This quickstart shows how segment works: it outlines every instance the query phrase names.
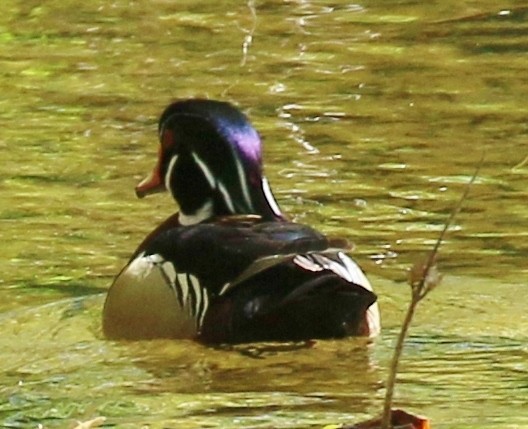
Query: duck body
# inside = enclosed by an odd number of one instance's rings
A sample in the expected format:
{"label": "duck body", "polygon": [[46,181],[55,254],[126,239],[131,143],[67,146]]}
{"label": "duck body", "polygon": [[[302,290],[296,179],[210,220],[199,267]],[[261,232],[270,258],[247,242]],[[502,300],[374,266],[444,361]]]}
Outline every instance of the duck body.
{"label": "duck body", "polygon": [[[106,336],[115,339],[192,338],[208,343],[229,343],[337,338],[353,335],[373,336],[379,332],[379,314],[374,293],[366,277],[356,263],[332,240],[308,226],[287,221],[281,212],[262,173],[260,155],[260,139],[243,115],[229,104],[204,100],[189,100],[169,106],[160,120],[160,155],[153,174],[136,189],[139,196],[167,188],[180,206],[180,212],[168,218],[141,243],[110,288],[103,312],[103,329]],[[196,126],[200,123],[207,131],[201,138]],[[196,136],[189,139],[189,121]],[[192,204],[188,203],[185,189],[191,194]],[[174,179],[182,173],[186,178]]]}

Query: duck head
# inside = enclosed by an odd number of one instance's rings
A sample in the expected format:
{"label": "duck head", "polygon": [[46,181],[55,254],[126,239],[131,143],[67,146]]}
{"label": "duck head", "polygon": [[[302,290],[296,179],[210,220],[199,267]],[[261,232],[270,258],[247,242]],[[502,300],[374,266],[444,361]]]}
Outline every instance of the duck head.
{"label": "duck head", "polygon": [[246,117],[236,108],[229,103],[210,100],[192,99],[173,103],[167,107],[161,116],[158,127],[160,143],[157,163],[152,173],[136,187],[136,194],[140,198],[152,193],[168,190],[180,207],[179,222],[184,225],[196,224],[213,216],[248,214],[260,215],[264,220],[283,219],[282,214],[262,170],[261,143],[259,136]]}

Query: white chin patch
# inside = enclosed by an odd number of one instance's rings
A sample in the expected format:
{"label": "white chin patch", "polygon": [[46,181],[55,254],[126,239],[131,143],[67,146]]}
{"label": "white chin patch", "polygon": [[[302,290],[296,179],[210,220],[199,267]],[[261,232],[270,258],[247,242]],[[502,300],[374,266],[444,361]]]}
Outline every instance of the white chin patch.
{"label": "white chin patch", "polygon": [[211,200],[207,200],[200,208],[193,213],[189,214],[184,213],[180,211],[178,218],[180,224],[184,226],[194,225],[199,223],[213,216],[213,203]]}

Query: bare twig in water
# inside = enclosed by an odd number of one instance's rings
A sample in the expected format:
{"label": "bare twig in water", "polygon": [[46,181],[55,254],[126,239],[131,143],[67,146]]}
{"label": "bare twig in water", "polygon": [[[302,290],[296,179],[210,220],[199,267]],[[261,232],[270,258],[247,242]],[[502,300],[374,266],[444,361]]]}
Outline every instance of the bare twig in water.
{"label": "bare twig in water", "polygon": [[488,20],[492,19],[496,17],[507,17],[513,15],[524,14],[528,12],[528,8],[525,6],[516,6],[503,9],[497,12],[479,12],[471,13],[439,20],[431,22],[434,24],[442,24],[464,22],[469,22],[479,20]]}
{"label": "bare twig in water", "polygon": [[252,20],[252,27],[248,30],[244,30],[245,34],[244,39],[242,46],[242,57],[240,65],[245,66],[247,61],[249,50],[251,46],[253,41],[253,37],[256,27],[257,17],[256,8],[254,0],[248,0],[247,6],[250,12]]}
{"label": "bare twig in water", "polygon": [[105,423],[106,419],[105,417],[97,417],[93,419],[88,421],[82,422],[77,422],[77,424],[74,429],[91,429],[97,427],[99,427]]}
{"label": "bare twig in water", "polygon": [[512,170],[513,171],[519,171],[528,166],[528,155],[525,159],[518,164],[513,167]]}
{"label": "bare twig in water", "polygon": [[469,182],[467,183],[463,194],[447,220],[432,250],[425,261],[418,261],[411,269],[409,275],[409,283],[411,287],[411,300],[409,304],[395,348],[389,371],[389,375],[386,388],[386,392],[381,429],[391,429],[391,424],[392,404],[398,366],[401,356],[404,342],[418,303],[430,293],[440,282],[442,277],[439,273],[435,265],[439,249],[450,226],[456,216],[459,212],[463,203],[467,198],[469,191],[477,176],[483,163],[484,154],[480,160],[474,173]]}

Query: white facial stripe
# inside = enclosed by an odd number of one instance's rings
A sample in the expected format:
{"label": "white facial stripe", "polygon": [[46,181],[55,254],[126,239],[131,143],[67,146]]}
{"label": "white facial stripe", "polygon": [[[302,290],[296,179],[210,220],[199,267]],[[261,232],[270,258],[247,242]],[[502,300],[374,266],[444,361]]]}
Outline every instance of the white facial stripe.
{"label": "white facial stripe", "polygon": [[171,190],[170,183],[170,179],[172,175],[174,167],[179,156],[175,155],[170,159],[170,160],[164,180],[166,189],[170,192],[172,193]]}
{"label": "white facial stripe", "polygon": [[231,213],[235,213],[235,210],[232,199],[224,185],[220,182],[218,180],[218,188],[221,193],[228,208],[228,209]]}
{"label": "white facial stripe", "polygon": [[203,173],[209,185],[213,190],[218,189],[221,193],[223,197],[224,201],[228,208],[231,213],[235,213],[235,211],[232,199],[227,190],[224,184],[217,179],[203,160],[202,161],[196,153],[192,152],[192,156],[197,165],[199,166]]}
{"label": "white facial stripe", "polygon": [[252,204],[248,186],[247,181],[246,175],[244,174],[244,170],[241,161],[237,158],[235,156],[235,163],[236,165],[240,183],[242,188],[242,193],[247,204],[248,208],[252,208]]}
{"label": "white facial stripe", "polygon": [[272,210],[277,216],[281,216],[281,211],[272,193],[268,180],[264,176],[262,179],[262,185],[264,194],[267,201]]}
{"label": "white facial stripe", "polygon": [[215,186],[216,180],[213,173],[210,170],[206,164],[203,160],[201,160],[195,152],[192,152],[191,154],[194,160],[198,166],[199,166],[203,173],[209,185],[212,189],[215,189]]}

